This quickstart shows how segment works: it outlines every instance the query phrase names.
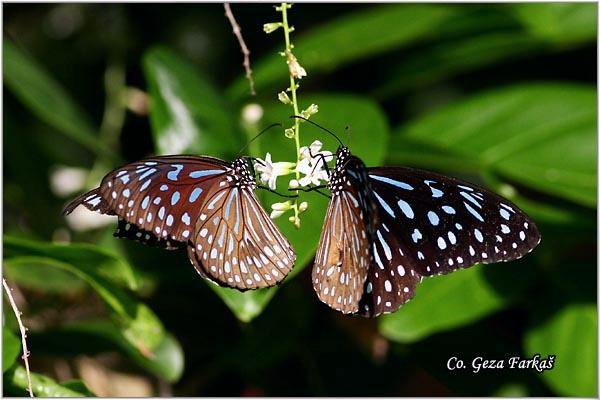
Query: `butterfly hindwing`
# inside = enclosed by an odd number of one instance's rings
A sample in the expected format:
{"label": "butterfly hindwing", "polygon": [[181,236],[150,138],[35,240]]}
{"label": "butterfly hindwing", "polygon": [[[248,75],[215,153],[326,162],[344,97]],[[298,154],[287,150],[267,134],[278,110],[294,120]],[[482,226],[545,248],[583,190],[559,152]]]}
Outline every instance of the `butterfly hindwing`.
{"label": "butterfly hindwing", "polygon": [[137,241],[150,246],[159,247],[168,250],[174,250],[185,246],[185,243],[174,241],[167,238],[163,238],[153,234],[152,232],[145,231],[130,223],[122,219],[118,219],[118,226],[113,236],[120,238],[124,238]]}
{"label": "butterfly hindwing", "polygon": [[359,303],[367,276],[371,257],[370,243],[372,222],[368,213],[369,205],[367,169],[359,158],[352,157],[345,161],[334,172],[329,184],[332,195],[332,199],[328,208],[312,273],[313,286],[320,300],[327,304],[331,307],[344,313],[356,313],[359,308]]}
{"label": "butterfly hindwing", "polygon": [[269,287],[283,280],[291,270],[295,260],[295,254],[289,243],[282,235],[258,202],[252,191],[247,188],[234,187],[228,190],[220,189],[210,195],[201,215],[193,241],[194,246],[190,246],[188,253],[193,264],[201,275],[206,276],[219,285],[234,287],[241,290]]}

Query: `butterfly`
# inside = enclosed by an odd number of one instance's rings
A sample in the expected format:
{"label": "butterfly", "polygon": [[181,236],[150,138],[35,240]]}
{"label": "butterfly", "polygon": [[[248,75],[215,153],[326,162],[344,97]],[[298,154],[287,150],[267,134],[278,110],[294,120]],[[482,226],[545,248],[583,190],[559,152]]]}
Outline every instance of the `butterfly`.
{"label": "butterfly", "polygon": [[312,271],[313,286],[320,300],[338,311],[370,317],[395,311],[414,296],[416,286],[425,277],[447,273],[479,263],[491,263],[515,260],[530,252],[542,239],[534,222],[511,202],[479,186],[427,171],[403,167],[381,167],[369,168],[345,146],[339,146],[336,156],[336,163],[327,185],[331,195]]}
{"label": "butterfly", "polygon": [[216,158],[203,156],[170,155],[155,157],[125,165],[110,172],[102,180],[100,186],[76,198],[65,207],[63,214],[69,214],[80,204],[93,211],[118,216],[118,228],[114,235],[118,237],[132,239],[169,250],[186,247],[190,260],[200,275],[222,286],[245,290],[272,286],[282,281],[292,269],[296,256],[291,246],[260,205],[254,193],[257,185],[246,158],[240,157],[231,163]]}

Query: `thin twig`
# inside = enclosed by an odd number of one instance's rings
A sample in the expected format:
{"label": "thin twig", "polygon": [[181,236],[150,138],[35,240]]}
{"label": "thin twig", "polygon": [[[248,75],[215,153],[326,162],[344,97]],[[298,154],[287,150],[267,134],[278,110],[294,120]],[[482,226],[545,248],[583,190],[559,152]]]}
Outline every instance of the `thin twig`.
{"label": "thin twig", "polygon": [[21,339],[23,350],[23,355],[22,357],[24,361],[26,369],[26,373],[28,381],[28,389],[30,397],[34,397],[33,393],[32,388],[31,376],[29,367],[28,358],[29,353],[26,342],[26,329],[22,322],[20,317],[21,313],[17,307],[15,302],[11,293],[11,289],[8,285],[5,279],[3,277],[3,286],[17,320],[21,334]]}
{"label": "thin twig", "polygon": [[241,34],[241,29],[239,25],[236,21],[231,10],[229,3],[224,3],[225,13],[233,29],[233,32],[237,38],[241,48],[244,58],[243,65],[246,73],[246,77],[249,82],[251,95],[255,95],[254,83],[252,75],[252,71],[250,67],[250,52],[246,45],[244,40]]}

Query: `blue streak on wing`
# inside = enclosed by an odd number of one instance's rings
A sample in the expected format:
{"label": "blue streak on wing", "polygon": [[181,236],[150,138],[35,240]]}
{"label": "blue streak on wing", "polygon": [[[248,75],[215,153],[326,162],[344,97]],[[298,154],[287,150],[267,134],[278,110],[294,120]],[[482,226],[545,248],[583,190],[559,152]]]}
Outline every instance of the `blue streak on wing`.
{"label": "blue streak on wing", "polygon": [[370,178],[389,184],[406,190],[413,190],[414,188],[410,185],[404,182],[399,181],[385,177],[376,175],[369,175]]}
{"label": "blue streak on wing", "polygon": [[373,191],[373,195],[374,194],[376,198],[380,203],[388,214],[389,214],[394,218],[396,217],[394,212],[387,202],[380,197],[376,191]]}
{"label": "blue streak on wing", "polygon": [[221,170],[201,170],[197,171],[193,171],[188,174],[192,178],[200,178],[206,176],[220,174],[221,174],[227,171]]}

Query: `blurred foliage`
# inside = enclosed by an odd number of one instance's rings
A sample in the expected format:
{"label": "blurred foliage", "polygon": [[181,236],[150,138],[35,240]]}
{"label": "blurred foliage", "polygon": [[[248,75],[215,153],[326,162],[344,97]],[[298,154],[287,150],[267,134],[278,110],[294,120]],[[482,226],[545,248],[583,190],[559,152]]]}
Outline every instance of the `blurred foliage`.
{"label": "blurred foliage", "polygon": [[[219,4],[7,4],[4,8],[4,255],[3,272],[14,291],[29,333],[34,392],[38,396],[92,396],[99,379],[83,377],[77,361],[81,356],[95,357],[115,378],[124,372],[142,378],[152,390],[146,395],[527,396],[597,396],[596,224],[597,184],[596,3],[455,5],[441,4],[347,5],[299,4],[290,9],[296,56],[309,75],[300,81],[299,106],[320,105],[314,121],[336,132],[367,165],[408,165],[442,172],[483,184],[514,201],[534,218],[544,236],[541,244],[531,255],[510,264],[481,266],[426,280],[417,288],[417,296],[397,312],[374,320],[346,317],[320,304],[311,288],[310,269],[328,200],[312,192],[304,196],[310,205],[298,231],[283,217],[276,221],[298,252],[297,266],[280,287],[243,293],[216,287],[199,278],[182,251],[169,252],[111,238],[112,225],[81,231],[59,215],[69,197],[52,189],[57,167],[81,167],[90,172],[78,191],[94,186],[109,169],[150,155],[185,152],[231,159],[263,128],[277,121],[289,127],[289,110],[277,101],[277,93],[287,86],[287,67],[278,53],[283,47],[279,35],[264,35],[262,25],[278,18],[271,5],[236,4],[232,7],[250,50],[258,95],[250,98],[239,46]],[[24,396],[26,384],[18,329],[5,302],[3,334],[4,395]],[[556,354],[556,367],[541,374],[531,370],[448,371],[445,364],[450,357],[501,359]],[[294,149],[279,128],[272,128],[245,150],[255,157],[270,151],[274,160],[291,159]],[[302,145],[319,138],[327,149],[336,150],[335,138],[303,122]],[[263,117],[253,121],[244,117],[248,104],[260,105]],[[280,199],[272,193],[258,192],[265,207]]]}

